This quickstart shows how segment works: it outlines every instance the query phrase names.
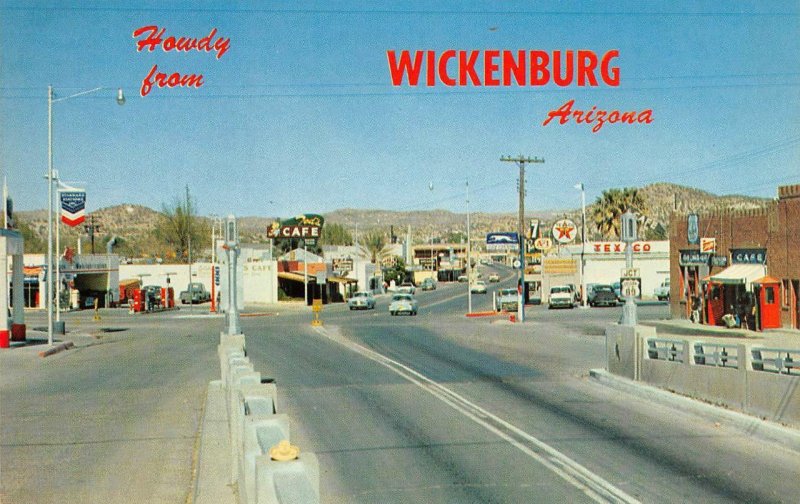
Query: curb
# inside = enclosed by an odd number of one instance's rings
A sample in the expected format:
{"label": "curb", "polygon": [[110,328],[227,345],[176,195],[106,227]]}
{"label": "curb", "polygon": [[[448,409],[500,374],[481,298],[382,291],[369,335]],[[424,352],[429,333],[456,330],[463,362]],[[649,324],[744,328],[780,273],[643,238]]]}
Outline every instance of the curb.
{"label": "curb", "polygon": [[65,342],[55,346],[47,350],[39,352],[38,355],[41,357],[46,357],[74,347],[73,342],[69,341],[70,342]]}
{"label": "curb", "polygon": [[465,316],[470,318],[481,317],[485,317],[502,315],[504,314],[500,312],[490,311],[486,311],[484,312],[474,312],[465,314]]}
{"label": "curb", "polygon": [[620,391],[682,410],[689,411],[713,421],[723,421],[729,426],[742,431],[748,435],[762,440],[778,444],[787,449],[800,453],[800,430],[788,427],[744,413],[726,409],[712,405],[690,397],[680,395],[651,385],[614,375],[603,369],[592,369],[589,376],[599,383]]}

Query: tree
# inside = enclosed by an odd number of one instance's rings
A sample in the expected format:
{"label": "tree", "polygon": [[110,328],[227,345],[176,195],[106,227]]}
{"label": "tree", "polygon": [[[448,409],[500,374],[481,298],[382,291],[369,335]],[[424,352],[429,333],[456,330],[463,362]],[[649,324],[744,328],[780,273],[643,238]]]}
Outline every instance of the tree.
{"label": "tree", "polygon": [[343,245],[348,246],[353,244],[353,238],[350,232],[342,224],[334,223],[327,223],[322,229],[320,239],[320,243],[326,245]]}
{"label": "tree", "polygon": [[22,235],[24,243],[24,248],[26,253],[47,253],[47,242],[40,237],[30,226],[27,222],[25,222],[18,218],[16,218],[16,230]]}
{"label": "tree", "polygon": [[188,262],[190,241],[194,256],[206,246],[206,236],[210,233],[196,216],[196,209],[187,185],[185,198],[176,198],[171,205],[163,204],[162,209],[163,214],[158,223],[155,230],[156,235],[166,247],[169,256],[173,256],[177,262]]}
{"label": "tree", "polygon": [[646,219],[647,208],[643,198],[635,188],[630,188],[620,189],[615,188],[604,191],[595,203],[592,212],[592,219],[597,230],[601,233],[604,238],[614,238],[618,239],[620,236],[620,218],[623,213],[630,209],[639,215],[640,220]]}
{"label": "tree", "polygon": [[387,283],[390,283],[393,279],[396,285],[400,285],[402,283],[406,280],[406,267],[405,262],[402,258],[398,257],[394,265],[384,270],[384,278]]}
{"label": "tree", "polygon": [[376,263],[385,256],[388,252],[386,236],[383,232],[375,230],[370,232],[365,236],[361,245],[366,252],[372,263]]}

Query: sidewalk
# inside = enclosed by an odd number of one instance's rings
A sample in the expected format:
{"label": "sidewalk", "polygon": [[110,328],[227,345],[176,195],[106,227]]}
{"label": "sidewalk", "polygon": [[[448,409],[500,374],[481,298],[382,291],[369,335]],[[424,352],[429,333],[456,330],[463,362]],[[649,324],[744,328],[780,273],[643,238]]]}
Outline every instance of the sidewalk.
{"label": "sidewalk", "polygon": [[231,455],[224,394],[221,381],[216,380],[209,383],[197,456],[197,460],[194,491],[191,502],[195,504],[236,504],[238,500],[233,487],[230,483],[231,474],[230,459]]}

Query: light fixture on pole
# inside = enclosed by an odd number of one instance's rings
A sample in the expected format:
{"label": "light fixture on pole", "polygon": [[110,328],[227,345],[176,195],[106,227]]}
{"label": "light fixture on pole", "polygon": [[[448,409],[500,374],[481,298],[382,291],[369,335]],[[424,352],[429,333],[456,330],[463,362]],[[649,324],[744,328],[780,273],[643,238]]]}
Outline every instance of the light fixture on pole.
{"label": "light fixture on pole", "polygon": [[585,191],[584,183],[580,182],[573,187],[581,191],[581,207],[582,211],[581,218],[581,224],[582,228],[581,237],[582,244],[581,253],[580,281],[581,287],[581,308],[587,308],[588,295],[586,286],[585,273],[586,234],[586,214]]}
{"label": "light fixture on pole", "polygon": [[[56,279],[53,273],[53,184],[54,180],[53,165],[53,122],[52,105],[58,102],[96,92],[107,88],[99,87],[67,96],[55,99],[52,84],[48,88],[48,170],[47,174],[48,186],[48,250],[46,262],[47,270],[47,282],[46,297],[48,317],[48,345],[53,346],[53,301],[54,287],[61,279]],[[117,103],[122,106],[125,102],[125,97],[122,89],[118,87],[117,94]]]}

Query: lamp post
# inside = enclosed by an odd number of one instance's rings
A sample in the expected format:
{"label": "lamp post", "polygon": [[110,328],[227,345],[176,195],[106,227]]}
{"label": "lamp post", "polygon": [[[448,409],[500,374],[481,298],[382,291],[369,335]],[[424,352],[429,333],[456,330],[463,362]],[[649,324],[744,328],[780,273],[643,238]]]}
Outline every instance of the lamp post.
{"label": "lamp post", "polygon": [[[46,263],[47,267],[47,300],[48,322],[48,345],[53,346],[53,288],[60,279],[55,279],[53,273],[53,184],[54,180],[53,165],[53,122],[52,105],[58,102],[100,91],[108,88],[99,87],[67,96],[55,99],[52,85],[48,85],[48,170],[47,174],[48,186],[48,251]],[[117,91],[117,103],[122,106],[125,102],[125,98],[122,90],[120,87]]]}
{"label": "lamp post", "polygon": [[586,288],[585,272],[586,232],[586,215],[585,192],[584,183],[580,183],[573,186],[581,191],[581,209],[582,207],[581,222],[582,230],[581,237],[582,241],[581,256],[580,280],[581,284],[581,308],[587,308],[588,294]]}
{"label": "lamp post", "polygon": [[467,281],[468,289],[468,313],[472,313],[472,302],[471,289],[472,277],[471,254],[470,227],[469,196],[469,184],[467,179],[466,184],[466,199],[467,221],[467,271],[468,283]]}

